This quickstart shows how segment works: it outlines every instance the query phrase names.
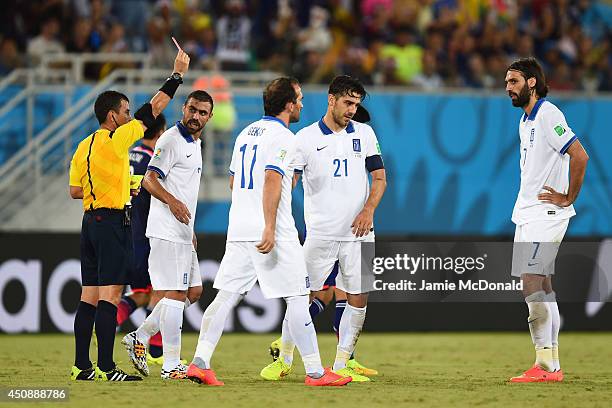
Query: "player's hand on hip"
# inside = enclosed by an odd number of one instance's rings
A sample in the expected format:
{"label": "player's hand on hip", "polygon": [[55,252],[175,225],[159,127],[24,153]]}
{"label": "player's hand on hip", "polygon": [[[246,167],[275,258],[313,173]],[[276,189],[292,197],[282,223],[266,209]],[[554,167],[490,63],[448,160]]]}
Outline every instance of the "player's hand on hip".
{"label": "player's hand on hip", "polygon": [[560,207],[567,207],[573,203],[568,199],[567,195],[556,191],[552,188],[548,186],[545,186],[542,188],[548,192],[538,194],[538,200],[556,205]]}
{"label": "player's hand on hip", "polygon": [[361,237],[369,234],[372,228],[373,222],[373,211],[366,208],[364,208],[357,216],[354,220],[351,226],[353,234],[357,237]]}
{"label": "player's hand on hip", "polygon": [[177,72],[183,76],[187,72],[189,65],[190,59],[191,58],[187,55],[188,54],[181,49],[177,52],[177,55],[175,59],[174,64],[173,72]]}
{"label": "player's hand on hip", "polygon": [[184,203],[177,199],[172,199],[168,204],[170,210],[177,220],[182,223],[188,225],[191,218],[191,215],[188,209]]}
{"label": "player's hand on hip", "polygon": [[133,198],[134,197],[138,196],[140,192],[140,188],[136,189],[130,189],[130,194]]}
{"label": "player's hand on hip", "polygon": [[263,232],[261,240],[262,241],[255,245],[257,249],[260,253],[265,254],[271,252],[275,245],[275,233],[274,229],[266,227]]}

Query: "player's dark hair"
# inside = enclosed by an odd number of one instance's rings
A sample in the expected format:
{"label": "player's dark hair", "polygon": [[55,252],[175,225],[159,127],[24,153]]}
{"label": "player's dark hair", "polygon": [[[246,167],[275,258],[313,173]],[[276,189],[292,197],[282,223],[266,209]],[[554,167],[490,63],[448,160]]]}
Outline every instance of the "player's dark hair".
{"label": "player's dark hair", "polygon": [[157,134],[159,132],[165,128],[166,124],[166,119],[165,117],[161,112],[155,119],[151,127],[147,127],[147,129],[144,133],[143,139],[150,140],[154,138]]}
{"label": "player's dark hair", "polygon": [[263,92],[264,114],[267,116],[276,116],[285,110],[286,104],[290,102],[296,103],[298,95],[295,89],[295,86],[299,86],[299,82],[297,79],[290,77],[282,77],[274,80],[267,85]]}
{"label": "player's dark hair", "polygon": [[190,93],[187,97],[184,103],[185,107],[190,99],[194,99],[200,102],[209,102],[211,105],[211,111],[213,107],[214,109],[214,104],[212,96],[207,92],[203,90],[195,90]]}
{"label": "player's dark hair", "polygon": [[367,93],[363,85],[359,79],[346,75],[339,75],[334,78],[331,83],[329,87],[328,94],[333,95],[337,98],[339,98],[343,96],[358,97],[362,100],[366,97]]}
{"label": "player's dark hair", "polygon": [[97,98],[94,104],[94,112],[99,124],[102,124],[106,119],[108,112],[112,110],[118,113],[122,99],[129,103],[129,100],[127,96],[117,91],[110,90],[101,93]]}
{"label": "player's dark hair", "polygon": [[530,57],[528,58],[522,58],[515,61],[509,66],[508,70],[519,71],[526,81],[530,78],[536,78],[535,92],[539,98],[543,98],[547,96],[549,88],[546,83],[546,79],[542,68],[535,58]]}

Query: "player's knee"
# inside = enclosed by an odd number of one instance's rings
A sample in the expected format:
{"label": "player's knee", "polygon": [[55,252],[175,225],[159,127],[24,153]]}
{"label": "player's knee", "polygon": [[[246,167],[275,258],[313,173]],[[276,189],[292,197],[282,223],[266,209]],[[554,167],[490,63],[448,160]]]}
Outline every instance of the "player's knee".
{"label": "player's knee", "polygon": [[350,306],[357,308],[363,308],[367,306],[368,295],[367,293],[359,294],[348,294],[347,292],[347,301]]}
{"label": "player's knee", "polygon": [[82,289],[80,301],[90,304],[97,307],[99,292],[98,294],[98,289],[97,287],[89,286],[84,286]]}
{"label": "player's knee", "polygon": [[184,302],[187,298],[187,291],[167,290],[164,297],[172,300],[176,300],[182,302]]}
{"label": "player's knee", "polygon": [[107,286],[102,286],[98,288],[99,297],[98,295],[99,300],[102,300],[111,303],[116,306],[118,305],[121,299],[123,291],[123,285],[109,285]]}
{"label": "player's knee", "polygon": [[139,307],[143,306],[149,302],[150,298],[150,293],[140,292],[136,292],[138,293],[135,293],[130,296],[135,303]]}
{"label": "player's knee", "polygon": [[196,286],[194,287],[190,287],[187,294],[187,297],[191,304],[198,302],[203,292],[203,287],[201,286]]}

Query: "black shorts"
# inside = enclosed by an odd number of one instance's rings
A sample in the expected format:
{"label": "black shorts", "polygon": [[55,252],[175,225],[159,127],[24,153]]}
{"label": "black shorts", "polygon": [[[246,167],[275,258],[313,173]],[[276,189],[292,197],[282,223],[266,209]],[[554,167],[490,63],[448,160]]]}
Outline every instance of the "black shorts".
{"label": "black shorts", "polygon": [[144,240],[140,239],[134,240],[134,266],[131,277],[129,282],[132,292],[139,292],[150,293],[151,289],[151,284],[148,267],[148,260],[150,252],[150,245],[148,239],[145,238]]}
{"label": "black shorts", "polygon": [[93,286],[124,285],[128,283],[133,267],[133,249],[131,227],[124,225],[124,210],[104,209],[97,209],[84,213],[82,225],[80,245],[81,255],[81,273],[83,286]]}

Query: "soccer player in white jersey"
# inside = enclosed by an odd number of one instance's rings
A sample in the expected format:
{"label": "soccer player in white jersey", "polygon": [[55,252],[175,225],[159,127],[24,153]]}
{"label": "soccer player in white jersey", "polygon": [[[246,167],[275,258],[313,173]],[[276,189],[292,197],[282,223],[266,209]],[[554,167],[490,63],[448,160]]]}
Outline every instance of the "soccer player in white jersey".
{"label": "soccer player in white jersey", "polygon": [[146,347],[151,336],[160,331],[162,338],[164,360],[160,376],[165,379],[185,379],[187,367],[180,362],[181,336],[184,309],[199,299],[202,292],[202,282],[196,250],[197,243],[194,231],[194,225],[202,168],[201,135],[206,124],[213,114],[213,101],[211,96],[203,90],[197,90],[189,94],[182,108],[183,118],[165,132],[158,140],[142,184],[152,196],[146,232],[150,242],[149,271],[153,289],[165,292],[164,296],[137,330],[126,335],[122,341],[135,368],[145,376],[149,374],[146,357]]}
{"label": "soccer player in white jersey", "polygon": [[568,125],[562,112],[552,103],[544,99],[548,91],[543,70],[534,58],[525,58],[513,62],[509,67],[505,78],[506,88],[513,105],[524,110],[519,123],[521,180],[520,188],[511,219],[516,225],[512,275],[522,278],[523,294],[529,310],[528,322],[536,353],[535,365],[521,375],[511,378],[511,382],[532,382],[563,381],[563,376],[559,361],[558,339],[560,324],[559,311],[552,285],[552,278],[557,251],[568,227],[569,220],[575,213],[573,206],[583,182],[588,156],[577,137]]}
{"label": "soccer player in white jersey", "polygon": [[[344,75],[335,77],[329,87],[327,112],[320,120],[297,132],[297,152],[295,160],[295,170],[302,173],[304,189],[304,212],[307,234],[304,246],[304,252],[313,295],[319,298],[323,297],[324,283],[334,267],[335,262],[339,261],[339,271],[335,287],[347,293],[347,304],[340,320],[338,345],[333,370],[338,374],[351,376],[354,381],[362,382],[369,381],[368,377],[359,374],[346,363],[353,352],[365,319],[368,294],[372,287],[367,274],[362,274],[361,263],[362,242],[374,242],[373,216],[386,188],[386,175],[377,138],[372,128],[367,124],[355,122],[352,118],[366,94],[364,87],[357,79]],[[292,360],[294,344],[283,336],[279,358],[263,370],[261,375],[273,380],[287,375]],[[369,175],[373,180],[370,188]]]}
{"label": "soccer player in white jersey", "polygon": [[350,382],[352,378],[339,375],[323,368],[321,364],[315,330],[308,312],[309,298],[309,283],[302,250],[291,211],[291,193],[293,177],[292,163],[295,155],[295,135],[288,129],[289,123],[298,121],[302,107],[302,93],[298,82],[290,78],[278,78],[267,85],[263,93],[264,117],[246,127],[237,137],[230,166],[230,186],[232,193],[226,249],[213,286],[220,291],[203,315],[199,338],[194,358],[187,371],[187,377],[196,382],[209,385],[223,385],[211,368],[212,355],[221,335],[228,315],[246,292],[258,281],[265,298],[284,298],[287,306],[282,332],[297,344],[306,370],[306,385],[322,386],[326,385],[337,386]]}

